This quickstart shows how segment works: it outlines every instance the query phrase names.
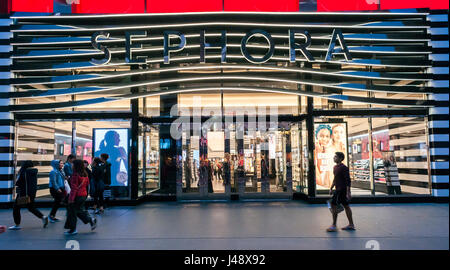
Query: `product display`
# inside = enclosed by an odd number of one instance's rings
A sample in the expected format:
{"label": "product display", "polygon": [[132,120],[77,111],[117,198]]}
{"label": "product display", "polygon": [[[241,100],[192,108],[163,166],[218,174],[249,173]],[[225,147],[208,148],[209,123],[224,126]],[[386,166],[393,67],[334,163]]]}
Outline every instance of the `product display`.
{"label": "product display", "polygon": [[352,164],[354,164],[353,169],[353,180],[364,181],[369,181],[370,179],[370,175],[369,160],[357,160]]}
{"label": "product display", "polygon": [[385,169],[384,164],[384,160],[380,158],[378,158],[374,160],[374,177],[375,181],[384,183],[386,182]]}

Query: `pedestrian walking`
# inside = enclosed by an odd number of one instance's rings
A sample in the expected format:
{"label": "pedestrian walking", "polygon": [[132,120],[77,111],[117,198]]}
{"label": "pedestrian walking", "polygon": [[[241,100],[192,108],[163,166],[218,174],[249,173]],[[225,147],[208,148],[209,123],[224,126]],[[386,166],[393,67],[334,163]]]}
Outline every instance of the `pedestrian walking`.
{"label": "pedestrian walking", "polygon": [[217,170],[217,175],[218,179],[216,179],[221,181],[223,180],[222,177],[223,172],[222,165],[218,160],[216,164]]}
{"label": "pedestrian walking", "polygon": [[89,190],[88,188],[89,194],[92,198],[92,195],[94,191],[93,191],[91,182],[92,176],[92,169],[88,161],[84,160],[84,162],[83,160],[84,166],[88,175],[88,177],[90,181]]}
{"label": "pedestrian walking", "polygon": [[[331,202],[331,211],[333,220],[333,224],[326,230],[329,232],[333,232],[337,231],[337,222],[338,212],[337,207],[340,203],[344,207],[349,223],[347,226],[342,228],[342,230],[356,230],[353,222],[352,213],[349,203],[351,196],[351,183],[350,179],[349,170],[347,166],[342,163],[345,157],[345,155],[341,152],[336,152],[334,158],[335,165],[333,171],[334,175],[334,179],[332,185],[330,189],[330,195],[333,195]],[[333,192],[334,187],[337,189]]]}
{"label": "pedestrian walking", "polygon": [[[88,161],[84,160],[83,161],[87,173],[88,175],[89,181],[88,190],[88,194],[93,200],[94,196],[95,188],[92,179],[92,170]],[[89,208],[87,204],[85,204],[85,205],[86,210],[90,209]]]}
{"label": "pedestrian walking", "polygon": [[214,180],[218,181],[218,168],[217,163],[212,160],[210,163],[213,170],[213,180]]}
{"label": "pedestrian walking", "polygon": [[18,177],[16,183],[16,189],[17,196],[13,206],[13,216],[15,225],[8,228],[11,230],[20,230],[21,218],[20,211],[21,207],[27,207],[29,211],[37,217],[42,220],[44,229],[48,224],[48,217],[43,215],[34,205],[37,189],[37,176],[38,170],[34,166],[32,161],[28,160],[24,161],[18,173]]}
{"label": "pedestrian walking", "polygon": [[268,168],[265,155],[261,155],[261,188],[263,192],[268,192],[269,190],[269,168]]}
{"label": "pedestrian walking", "polygon": [[[104,186],[105,203],[104,207],[106,208],[107,204],[108,206],[109,199],[111,195],[111,167],[112,165],[109,161],[108,163],[109,155],[105,153],[102,153],[100,156],[102,163],[102,164],[104,171],[104,182],[105,188]],[[109,193],[107,197],[105,193]]]}
{"label": "pedestrian walking", "polygon": [[224,186],[229,185],[230,185],[231,181],[231,180],[230,155],[231,154],[227,153],[225,155],[225,160],[222,165],[223,169],[222,168],[223,178],[223,182]]}
{"label": "pedestrian walking", "polygon": [[200,161],[199,174],[199,178],[198,185],[199,191],[201,195],[206,195],[207,193],[208,188],[209,184],[208,177],[209,179],[209,171],[207,163],[205,159],[203,158],[202,157]]}
{"label": "pedestrian walking", "polygon": [[212,180],[213,182],[214,167],[213,169],[214,165],[213,162],[209,161],[211,160],[206,160],[208,175],[208,193],[212,193],[214,192],[213,187],[213,185]]}
{"label": "pedestrian walking", "polygon": [[49,221],[52,223],[60,221],[56,216],[57,211],[61,206],[61,204],[64,199],[66,195],[64,182],[65,178],[65,175],[63,171],[64,163],[60,159],[51,161],[52,170],[49,175],[49,185],[50,193],[54,200],[53,206],[49,215]]}
{"label": "pedestrian walking", "polygon": [[81,219],[84,224],[90,224],[93,231],[96,227],[97,223],[96,217],[92,218],[86,210],[85,207],[85,203],[88,193],[89,179],[84,164],[82,160],[75,159],[73,162],[73,174],[70,183],[71,187],[71,191],[69,195],[68,204],[68,213],[66,223],[64,228],[69,230],[64,233],[67,235],[73,235],[77,234],[76,225],[77,227],[77,217]]}
{"label": "pedestrian walking", "polygon": [[184,166],[185,179],[186,185],[186,189],[189,191],[191,187],[192,177],[192,173],[191,162],[189,157],[186,157],[186,160]]}
{"label": "pedestrian walking", "polygon": [[76,158],[75,155],[71,154],[69,155],[68,156],[66,162],[64,165],[64,166],[63,170],[66,177],[66,180],[70,180],[71,175],[72,177],[73,171],[73,162]]}
{"label": "pedestrian walking", "polygon": [[104,212],[104,186],[105,188],[104,180],[105,170],[104,170],[102,161],[100,158],[96,157],[93,161],[92,166],[92,176],[91,180],[92,180],[93,195],[94,203],[93,207],[95,215],[96,214],[100,214]]}

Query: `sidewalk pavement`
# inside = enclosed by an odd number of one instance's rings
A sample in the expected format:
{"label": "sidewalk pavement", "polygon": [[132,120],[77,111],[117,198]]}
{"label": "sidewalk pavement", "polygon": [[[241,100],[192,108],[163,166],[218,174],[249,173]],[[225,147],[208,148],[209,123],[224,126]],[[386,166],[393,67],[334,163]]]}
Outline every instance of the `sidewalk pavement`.
{"label": "sidewalk pavement", "polygon": [[[154,250],[284,250],[363,250],[372,243],[382,250],[449,250],[449,205],[432,203],[398,204],[362,204],[352,205],[354,219],[357,231],[339,231],[335,233],[326,233],[326,229],[331,223],[331,215],[326,205],[313,205],[298,201],[266,201],[262,202],[153,202],[131,207],[115,207],[107,209],[104,214],[98,217],[98,228],[92,233],[89,226],[78,221],[78,235],[68,237],[63,235],[64,229],[65,208],[56,215],[64,220],[55,224],[50,223],[46,229],[42,229],[42,222],[25,209],[21,209],[22,217],[22,231],[7,231],[0,235],[0,250],[65,250],[68,240],[76,240],[81,250],[110,250],[121,249],[134,250],[139,249]],[[12,209],[0,210],[0,225],[13,226]],[[347,224],[347,219],[344,212],[339,215],[338,222],[339,229]],[[41,209],[46,215],[51,209]]]}

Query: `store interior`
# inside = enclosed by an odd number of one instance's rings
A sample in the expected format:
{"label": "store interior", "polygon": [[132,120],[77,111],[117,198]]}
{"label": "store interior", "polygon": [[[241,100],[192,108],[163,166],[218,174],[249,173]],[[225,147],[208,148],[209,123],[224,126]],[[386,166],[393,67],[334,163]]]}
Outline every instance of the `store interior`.
{"label": "store interior", "polygon": [[[430,194],[429,175],[430,168],[426,117],[415,116],[394,117],[384,116],[369,117],[365,116],[318,116],[314,118],[314,130],[308,132],[305,121],[277,121],[275,125],[260,126],[257,115],[241,123],[228,123],[214,122],[195,135],[193,129],[184,130],[180,139],[174,142],[160,137],[160,124],[140,123],[138,135],[138,197],[161,190],[162,163],[161,153],[170,147],[177,150],[176,177],[181,185],[183,194],[199,194],[199,171],[202,159],[208,160],[212,171],[212,179],[208,194],[244,193],[249,194],[256,193],[287,194],[291,192],[308,193],[308,136],[313,136],[315,146],[316,196],[325,196],[329,195],[330,180],[322,181],[317,172],[332,175],[332,157],[337,149],[346,153],[344,163],[349,166],[353,196]],[[16,165],[25,160],[33,160],[39,171],[37,199],[49,199],[48,174],[51,169],[50,162],[54,159],[65,159],[72,151],[72,144],[76,155],[90,163],[93,157],[94,129],[130,129],[130,119],[111,119],[100,121],[19,121],[16,125]],[[200,107],[202,115],[210,116],[219,111],[223,103],[224,115],[235,115],[240,110],[270,112],[276,115],[299,115],[303,106],[298,106],[302,99],[292,95],[252,94],[253,99],[248,99],[248,95],[232,93],[217,94],[201,94],[201,103],[198,107],[199,96],[194,94],[178,94],[178,107],[192,113]],[[157,114],[159,107],[154,97],[138,104],[145,107],[144,113]],[[223,176],[223,165],[228,155],[230,163],[230,183],[228,191]],[[130,101],[119,101],[116,105],[125,110]],[[267,177],[261,177],[265,173],[261,166],[263,158],[267,168]],[[335,144],[336,136],[340,137],[341,145]],[[270,105],[276,105],[276,111],[271,111]],[[106,110],[106,104],[98,110]],[[325,149],[322,154],[316,149]],[[130,196],[127,192],[119,196]],[[320,125],[322,130],[317,132]]]}

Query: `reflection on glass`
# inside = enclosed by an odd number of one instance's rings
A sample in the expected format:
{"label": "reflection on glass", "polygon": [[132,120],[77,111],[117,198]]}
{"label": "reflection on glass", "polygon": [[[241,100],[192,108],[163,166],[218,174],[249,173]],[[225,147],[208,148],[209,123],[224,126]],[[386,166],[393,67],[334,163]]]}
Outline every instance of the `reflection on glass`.
{"label": "reflection on glass", "polygon": [[430,194],[429,181],[429,171],[428,148],[426,137],[426,126],[424,117],[394,117],[390,118],[374,118],[373,122],[374,136],[374,166],[375,192],[390,195]]}

